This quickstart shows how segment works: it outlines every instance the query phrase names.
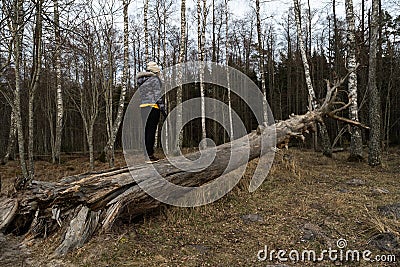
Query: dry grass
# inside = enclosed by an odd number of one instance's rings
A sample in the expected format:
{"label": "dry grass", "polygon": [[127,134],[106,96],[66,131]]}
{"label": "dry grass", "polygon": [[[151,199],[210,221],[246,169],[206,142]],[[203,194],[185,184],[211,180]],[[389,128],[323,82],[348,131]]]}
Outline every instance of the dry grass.
{"label": "dry grass", "polygon": [[[400,202],[400,149],[392,149],[384,155],[384,163],[382,167],[369,167],[366,162],[350,163],[346,161],[347,153],[336,153],[333,159],[325,158],[316,152],[291,149],[277,153],[274,164],[263,185],[253,193],[247,192],[248,182],[258,160],[251,162],[241,183],[226,196],[218,201],[202,207],[192,208],[163,207],[131,224],[120,224],[110,233],[98,235],[82,248],[71,253],[64,259],[53,260],[50,265],[71,266],[254,266],[267,266],[278,262],[258,262],[257,253],[267,245],[269,249],[303,250],[308,249],[321,251],[340,238],[347,239],[349,249],[362,251],[368,249],[375,254],[394,254],[378,250],[370,241],[377,234],[390,232],[399,238],[400,222],[394,218],[382,216],[377,210],[377,206]],[[33,261],[42,266],[48,261],[48,256],[57,242],[51,239],[40,240],[31,248]],[[304,262],[295,266],[386,266],[378,263],[369,265],[365,262],[358,263],[325,261],[320,263]],[[81,161],[63,163],[76,171],[82,170]],[[257,214],[262,219],[254,222],[244,220],[242,215]],[[311,224],[316,230],[306,239],[307,229]],[[351,179],[366,182],[358,184],[347,183]],[[66,174],[60,170],[59,177]],[[399,249],[396,257],[400,260]],[[289,261],[288,266],[295,265]]]}

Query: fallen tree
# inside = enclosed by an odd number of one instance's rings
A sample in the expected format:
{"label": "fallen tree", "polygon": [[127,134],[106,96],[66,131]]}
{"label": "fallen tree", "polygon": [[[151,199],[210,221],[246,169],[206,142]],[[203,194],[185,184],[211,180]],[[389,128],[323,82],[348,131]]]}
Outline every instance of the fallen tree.
{"label": "fallen tree", "polygon": [[[257,130],[252,132],[246,136],[217,147],[216,158],[205,170],[196,173],[183,171],[173,166],[165,159],[151,165],[139,165],[130,170],[128,167],[96,173],[89,173],[67,177],[58,182],[51,182],[33,181],[29,184],[24,185],[24,179],[18,179],[16,186],[17,190],[10,196],[0,198],[0,231],[20,235],[25,235],[25,240],[31,240],[38,237],[46,237],[50,235],[60,235],[60,244],[54,254],[63,255],[72,249],[82,246],[94,233],[109,230],[117,218],[128,216],[133,217],[144,213],[162,204],[144,192],[141,188],[147,184],[157,187],[157,181],[154,177],[153,165],[162,177],[175,184],[185,186],[198,186],[211,181],[223,174],[232,152],[240,158],[244,146],[250,144],[249,158],[246,162],[238,160],[231,168],[233,170],[253,159],[261,156],[265,151],[260,150],[262,137],[266,135],[276,134],[276,147],[282,147],[287,146],[292,137],[304,139],[304,133],[315,130],[315,122],[323,123],[323,118],[327,116],[361,127],[367,127],[359,123],[337,116],[338,112],[347,108],[349,103],[335,102],[339,86],[344,82],[344,78],[332,85],[327,81],[327,95],[321,106],[316,110],[310,111],[303,115],[291,115],[289,119],[275,123],[273,126],[259,126]],[[200,151],[185,156],[190,159],[198,159]],[[132,173],[138,178],[133,180]],[[243,141],[248,138],[249,144]]]}

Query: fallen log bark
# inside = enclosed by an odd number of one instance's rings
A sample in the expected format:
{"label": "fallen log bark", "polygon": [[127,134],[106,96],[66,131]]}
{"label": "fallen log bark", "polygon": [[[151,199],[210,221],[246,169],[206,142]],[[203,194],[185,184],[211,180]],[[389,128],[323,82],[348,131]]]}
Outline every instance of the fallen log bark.
{"label": "fallen log bark", "polygon": [[[130,170],[128,167],[96,173],[78,175],[67,177],[58,182],[48,182],[34,181],[23,190],[18,191],[10,197],[4,197],[0,199],[0,231],[7,233],[25,234],[25,240],[31,240],[37,237],[45,237],[51,234],[56,234],[60,236],[60,244],[54,253],[62,256],[72,249],[82,246],[94,233],[109,230],[117,218],[125,216],[138,216],[162,204],[144,192],[141,188],[146,184],[150,184],[156,188],[160,186],[154,176],[153,165],[159,174],[171,183],[188,187],[201,185],[211,181],[223,174],[232,153],[238,158],[230,168],[230,172],[268,151],[261,151],[263,137],[274,134],[276,135],[276,146],[281,147],[287,146],[292,137],[304,139],[303,133],[310,131],[315,131],[315,122],[321,121],[324,116],[331,113],[330,102],[326,100],[319,110],[310,111],[303,115],[292,115],[289,119],[277,123],[272,126],[261,127],[246,136],[225,144],[218,146],[215,159],[206,169],[196,173],[183,171],[173,166],[166,160],[162,160],[152,165],[139,165]],[[244,146],[250,146],[249,158],[242,156]],[[196,152],[185,156],[193,160],[198,158],[200,152]],[[364,126],[357,122],[348,122],[355,125]],[[136,180],[132,178],[132,172],[136,176]],[[190,166],[194,171],[197,166]],[[249,143],[245,142],[248,137]]]}

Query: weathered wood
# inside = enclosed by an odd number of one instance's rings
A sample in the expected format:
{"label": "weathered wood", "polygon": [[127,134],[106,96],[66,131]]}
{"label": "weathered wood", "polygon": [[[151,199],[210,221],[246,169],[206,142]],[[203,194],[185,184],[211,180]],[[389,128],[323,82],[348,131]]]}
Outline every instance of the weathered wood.
{"label": "weathered wood", "polygon": [[[50,182],[34,181],[23,190],[17,192],[11,197],[0,198],[0,231],[8,233],[12,232],[25,235],[27,239],[55,234],[60,236],[61,244],[55,251],[55,255],[63,255],[70,250],[83,245],[94,233],[109,230],[117,218],[138,216],[162,204],[140,189],[147,185],[161,191],[163,185],[155,176],[156,172],[170,182],[179,185],[188,187],[201,185],[209,182],[226,173],[236,170],[251,160],[258,157],[272,149],[271,144],[260,144],[266,140],[271,140],[267,136],[276,135],[276,146],[281,147],[288,146],[289,140],[294,137],[304,140],[303,134],[310,131],[315,131],[315,122],[322,122],[322,117],[332,113],[331,101],[325,100],[320,109],[307,112],[303,115],[291,115],[289,119],[278,122],[272,126],[260,126],[257,130],[243,137],[226,144],[216,147],[215,158],[211,164],[203,170],[194,161],[199,158],[201,153],[211,153],[211,149],[184,155],[193,162],[186,163],[189,170],[198,172],[186,172],[174,166],[166,159],[160,161],[152,165],[146,164],[94,173],[89,173],[67,177],[58,182]],[[332,87],[328,86],[328,94],[329,98],[335,99],[338,83]],[[180,198],[180,195],[174,195],[173,198]],[[262,146],[269,148],[261,151]],[[230,155],[235,155],[233,162]]]}
{"label": "weathered wood", "polygon": [[[173,166],[166,160],[162,160],[151,166],[147,164],[137,166],[133,168],[134,175],[141,178],[133,179],[128,167],[99,173],[78,175],[67,177],[58,182],[46,182],[34,181],[26,190],[17,192],[13,199],[1,199],[1,231],[10,232],[16,227],[25,228],[29,239],[46,234],[52,229],[62,228],[64,233],[60,247],[56,250],[56,254],[64,254],[71,249],[82,245],[98,229],[105,231],[111,228],[116,218],[121,215],[122,211],[129,212],[129,216],[136,216],[162,204],[142,191],[139,185],[154,183],[155,189],[159,186],[154,174],[152,167],[155,167],[158,173],[172,183],[184,186],[198,186],[208,182],[223,174],[230,159],[231,152],[235,155],[235,162],[230,167],[229,172],[248,162],[247,156],[243,152],[248,144],[244,141],[248,138],[250,146],[250,160],[260,156],[261,136],[271,134],[274,128],[259,128],[258,133],[254,131],[247,136],[217,147],[216,157],[210,166],[195,175],[191,172],[185,172]],[[277,123],[277,143],[285,143],[293,136],[299,137],[305,131],[313,128],[313,124],[319,115],[312,113],[300,116],[293,116],[289,120]],[[200,152],[196,152],[185,156],[192,160],[199,158]],[[197,165],[187,166],[192,170],[196,170]],[[27,225],[21,225],[21,221],[25,221]],[[25,230],[17,230],[21,233]],[[14,217],[19,219],[13,221]]]}
{"label": "weathered wood", "polygon": [[15,199],[6,198],[2,198],[1,200],[0,198],[0,229],[3,229],[7,227],[12,221],[17,211],[18,207],[18,201]]}

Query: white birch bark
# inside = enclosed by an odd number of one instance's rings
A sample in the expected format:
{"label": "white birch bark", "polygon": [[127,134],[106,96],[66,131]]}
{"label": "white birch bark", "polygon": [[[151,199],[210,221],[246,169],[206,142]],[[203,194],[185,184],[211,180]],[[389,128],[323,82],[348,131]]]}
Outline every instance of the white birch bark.
{"label": "white birch bark", "polygon": [[[111,37],[107,36],[103,36],[108,40],[106,41],[107,61],[107,68],[103,63],[103,61],[106,62],[103,58],[101,51],[100,54],[100,66],[101,70],[108,70],[106,75],[102,72],[102,78],[104,86],[105,107],[106,127],[108,141],[106,146],[104,150],[104,155],[107,159],[111,168],[113,160],[113,144],[109,141],[112,140],[113,128],[113,101],[114,79],[114,75],[113,66],[114,64],[112,48],[112,42]],[[106,27],[107,31],[113,27],[113,23],[107,23],[105,27]],[[103,42],[99,35],[98,38],[99,43]]]}
{"label": "white birch bark", "polygon": [[[348,51],[347,64],[347,68],[352,71],[349,75],[348,82],[348,88],[349,96],[351,103],[349,110],[349,115],[351,120],[355,121],[359,121],[358,114],[357,89],[357,75],[355,71],[354,71],[357,65],[356,56],[355,24],[354,14],[353,7],[353,0],[346,0],[345,3],[346,14],[347,28],[347,43]],[[360,160],[363,158],[362,153],[362,143],[361,128],[354,126],[350,126],[351,132],[350,156],[349,159],[352,160]]]}
{"label": "white birch bark", "polygon": [[[298,0],[294,0],[294,9],[296,24],[298,38],[299,46],[301,54],[304,70],[306,83],[311,103],[314,110],[318,109],[319,106],[317,100],[316,102],[316,97],[311,78],[310,72],[310,68],[308,63],[307,56],[305,48],[301,26],[300,5]],[[329,157],[333,156],[332,155],[332,151],[328,133],[326,127],[324,123],[318,123],[318,129],[321,136],[322,147],[323,149],[323,154]]]}
{"label": "white birch bark", "polygon": [[55,120],[56,118],[55,129],[54,152],[51,154],[55,155],[52,158],[53,163],[60,162],[63,123],[64,111],[63,95],[61,81],[61,43],[60,28],[58,4],[58,0],[53,0],[54,8],[54,23],[55,45],[55,51],[54,58],[55,56],[56,79],[56,113]]}
{"label": "white birch bark", "polygon": [[[167,66],[167,37],[166,26],[167,20],[166,22],[167,16],[167,12],[166,1],[163,1],[163,52],[163,65],[165,69]],[[170,152],[169,131],[169,126],[167,120],[165,120],[165,125],[164,123],[165,130],[165,134],[164,138],[165,142],[165,153],[168,155]],[[167,112],[167,115],[169,112],[169,101],[168,96],[169,95],[165,94],[164,99],[165,104],[165,108]]]}
{"label": "white birch bark", "polygon": [[[186,41],[186,0],[181,0],[181,36],[179,53],[178,64],[182,64],[184,60]],[[176,103],[177,107],[177,114],[176,129],[178,130],[182,128],[183,121],[182,120],[182,112],[183,112],[181,104],[182,104],[182,98],[183,88],[181,84],[182,78],[183,77],[182,68],[178,68],[178,84],[180,84],[177,89]],[[174,153],[178,153],[179,150],[183,143],[183,129],[177,133],[177,138],[176,142],[174,146]]]}
{"label": "white birch bark", "polygon": [[204,141],[207,137],[206,125],[205,110],[205,94],[204,81],[203,83],[204,77],[204,48],[205,38],[206,16],[206,0],[203,0],[203,18],[201,11],[201,1],[199,0],[197,2],[197,13],[198,19],[197,17],[198,29],[198,58],[200,66],[199,74],[201,106],[201,116],[202,142],[200,142],[200,148],[205,149],[208,144]]}
{"label": "white birch bark", "polygon": [[301,26],[300,13],[300,9],[299,0],[294,0],[296,25],[299,45],[300,50],[304,69],[306,83],[309,95],[311,99],[311,103],[314,110],[318,108],[318,104],[317,104],[315,92],[313,88],[310,72],[310,68],[308,62],[307,56],[305,48]]}
{"label": "white birch bark", "polygon": [[14,46],[13,52],[14,56],[14,64],[15,84],[14,97],[16,122],[17,128],[18,148],[21,167],[22,175],[24,179],[28,179],[29,175],[25,159],[25,143],[22,123],[21,112],[21,99],[20,101],[21,83],[20,71],[21,65],[22,44],[23,36],[23,28],[24,12],[23,8],[24,0],[17,0],[15,1],[13,26]]}
{"label": "white birch bark", "polygon": [[233,122],[232,117],[232,113],[231,92],[230,85],[229,58],[229,15],[228,0],[224,0],[225,2],[225,35],[226,41],[225,46],[226,66],[227,84],[227,88],[228,108],[228,115],[230,135],[230,141],[234,140]]}
{"label": "white birch bark", "polygon": [[259,66],[261,83],[261,87],[263,95],[263,122],[266,126],[268,122],[268,112],[267,105],[268,107],[266,96],[267,98],[266,91],[265,77],[264,68],[264,52],[262,39],[261,32],[261,28],[260,7],[260,1],[256,0],[256,17],[257,23],[256,21],[257,27],[258,51],[259,55]]}

